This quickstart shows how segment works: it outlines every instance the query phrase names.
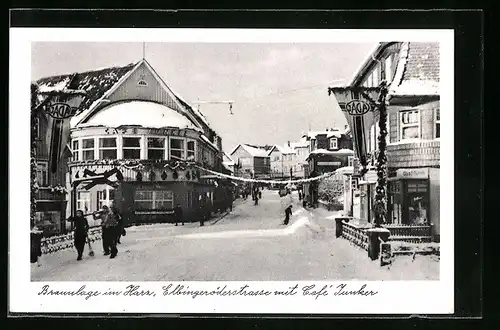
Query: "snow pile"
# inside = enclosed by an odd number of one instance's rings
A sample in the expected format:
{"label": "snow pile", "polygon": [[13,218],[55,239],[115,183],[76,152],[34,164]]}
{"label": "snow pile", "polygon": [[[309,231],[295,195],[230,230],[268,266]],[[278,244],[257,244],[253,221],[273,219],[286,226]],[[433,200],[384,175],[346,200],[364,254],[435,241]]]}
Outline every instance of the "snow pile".
{"label": "snow pile", "polygon": [[315,149],[309,154],[334,154],[332,155],[346,154],[350,155],[354,154],[354,151],[350,149],[340,149],[335,151],[324,149]]}

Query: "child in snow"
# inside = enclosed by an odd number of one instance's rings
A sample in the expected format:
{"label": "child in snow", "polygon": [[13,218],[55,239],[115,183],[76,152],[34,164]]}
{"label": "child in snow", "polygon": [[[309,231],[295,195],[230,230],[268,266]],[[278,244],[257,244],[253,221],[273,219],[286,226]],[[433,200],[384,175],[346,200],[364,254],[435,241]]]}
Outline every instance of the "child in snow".
{"label": "child in snow", "polygon": [[288,225],[290,218],[290,217],[292,214],[292,205],[289,205],[285,210],[285,216],[284,225]]}

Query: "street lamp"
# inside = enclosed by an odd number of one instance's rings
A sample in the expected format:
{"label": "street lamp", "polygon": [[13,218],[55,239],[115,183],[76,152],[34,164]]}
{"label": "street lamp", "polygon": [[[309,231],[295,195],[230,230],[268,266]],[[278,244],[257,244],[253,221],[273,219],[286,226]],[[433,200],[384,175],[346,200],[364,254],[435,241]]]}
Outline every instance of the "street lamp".
{"label": "street lamp", "polygon": [[340,87],[331,87],[327,89],[330,96],[333,93],[350,126],[354,136],[356,153],[359,160],[362,166],[361,175],[364,175],[367,171],[367,143],[366,138],[369,134],[370,127],[364,123],[368,122],[372,122],[375,113],[378,109],[379,117],[379,127],[380,135],[378,139],[378,151],[376,167],[377,173],[377,180],[374,210],[375,214],[374,226],[379,229],[384,222],[385,224],[387,199],[386,195],[387,175],[386,139],[387,133],[387,116],[386,99],[388,92],[387,84],[384,80],[378,87],[360,87],[356,86]]}

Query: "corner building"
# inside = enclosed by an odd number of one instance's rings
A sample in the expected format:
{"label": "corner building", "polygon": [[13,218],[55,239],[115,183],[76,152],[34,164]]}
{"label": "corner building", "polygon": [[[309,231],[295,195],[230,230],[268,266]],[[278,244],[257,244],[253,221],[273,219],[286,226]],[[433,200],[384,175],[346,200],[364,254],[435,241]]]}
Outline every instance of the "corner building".
{"label": "corner building", "polygon": [[214,200],[215,183],[203,177],[205,173],[196,166],[220,172],[222,168],[222,141],[201,113],[191,107],[170,89],[145,59],[135,64],[78,74],[79,88],[88,92],[80,113],[71,120],[71,158],[68,163],[68,186],[74,179],[112,173],[108,178],[81,184],[76,192],[75,209],[83,210],[87,214],[114,203],[121,212],[126,223],[172,222],[173,208],[179,203],[183,209],[186,221],[195,221],[197,208],[203,201]]}

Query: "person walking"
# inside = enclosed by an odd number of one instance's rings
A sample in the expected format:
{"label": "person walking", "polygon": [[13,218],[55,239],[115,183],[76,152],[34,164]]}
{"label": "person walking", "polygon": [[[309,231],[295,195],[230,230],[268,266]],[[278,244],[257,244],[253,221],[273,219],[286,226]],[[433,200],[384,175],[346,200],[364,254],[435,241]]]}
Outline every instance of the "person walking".
{"label": "person walking", "polygon": [[174,210],[175,226],[178,226],[179,221],[184,227],[184,221],[183,212],[182,208],[180,204],[177,204]]}
{"label": "person walking", "polygon": [[292,205],[289,205],[285,210],[285,216],[284,223],[282,224],[287,225],[288,225],[289,221],[290,221],[290,217],[292,214]]}
{"label": "person walking", "polygon": [[96,219],[101,219],[103,248],[105,256],[110,255],[110,259],[115,258],[118,252],[116,245],[116,231],[118,223],[114,215],[110,212],[108,207],[105,204],[101,212],[94,212],[93,216],[95,220]]}
{"label": "person walking", "polygon": [[30,253],[30,262],[33,263],[37,263],[37,266],[40,267],[40,258],[42,255],[41,245],[41,241],[43,237],[43,231],[39,229],[38,225],[34,225],[31,229],[30,236],[31,240]]}
{"label": "person walking", "polygon": [[74,245],[77,251],[77,259],[78,261],[82,260],[83,253],[88,232],[89,228],[88,220],[83,215],[83,210],[77,210],[74,217],[70,217],[69,221],[73,222],[74,230],[73,234],[74,236]]}

